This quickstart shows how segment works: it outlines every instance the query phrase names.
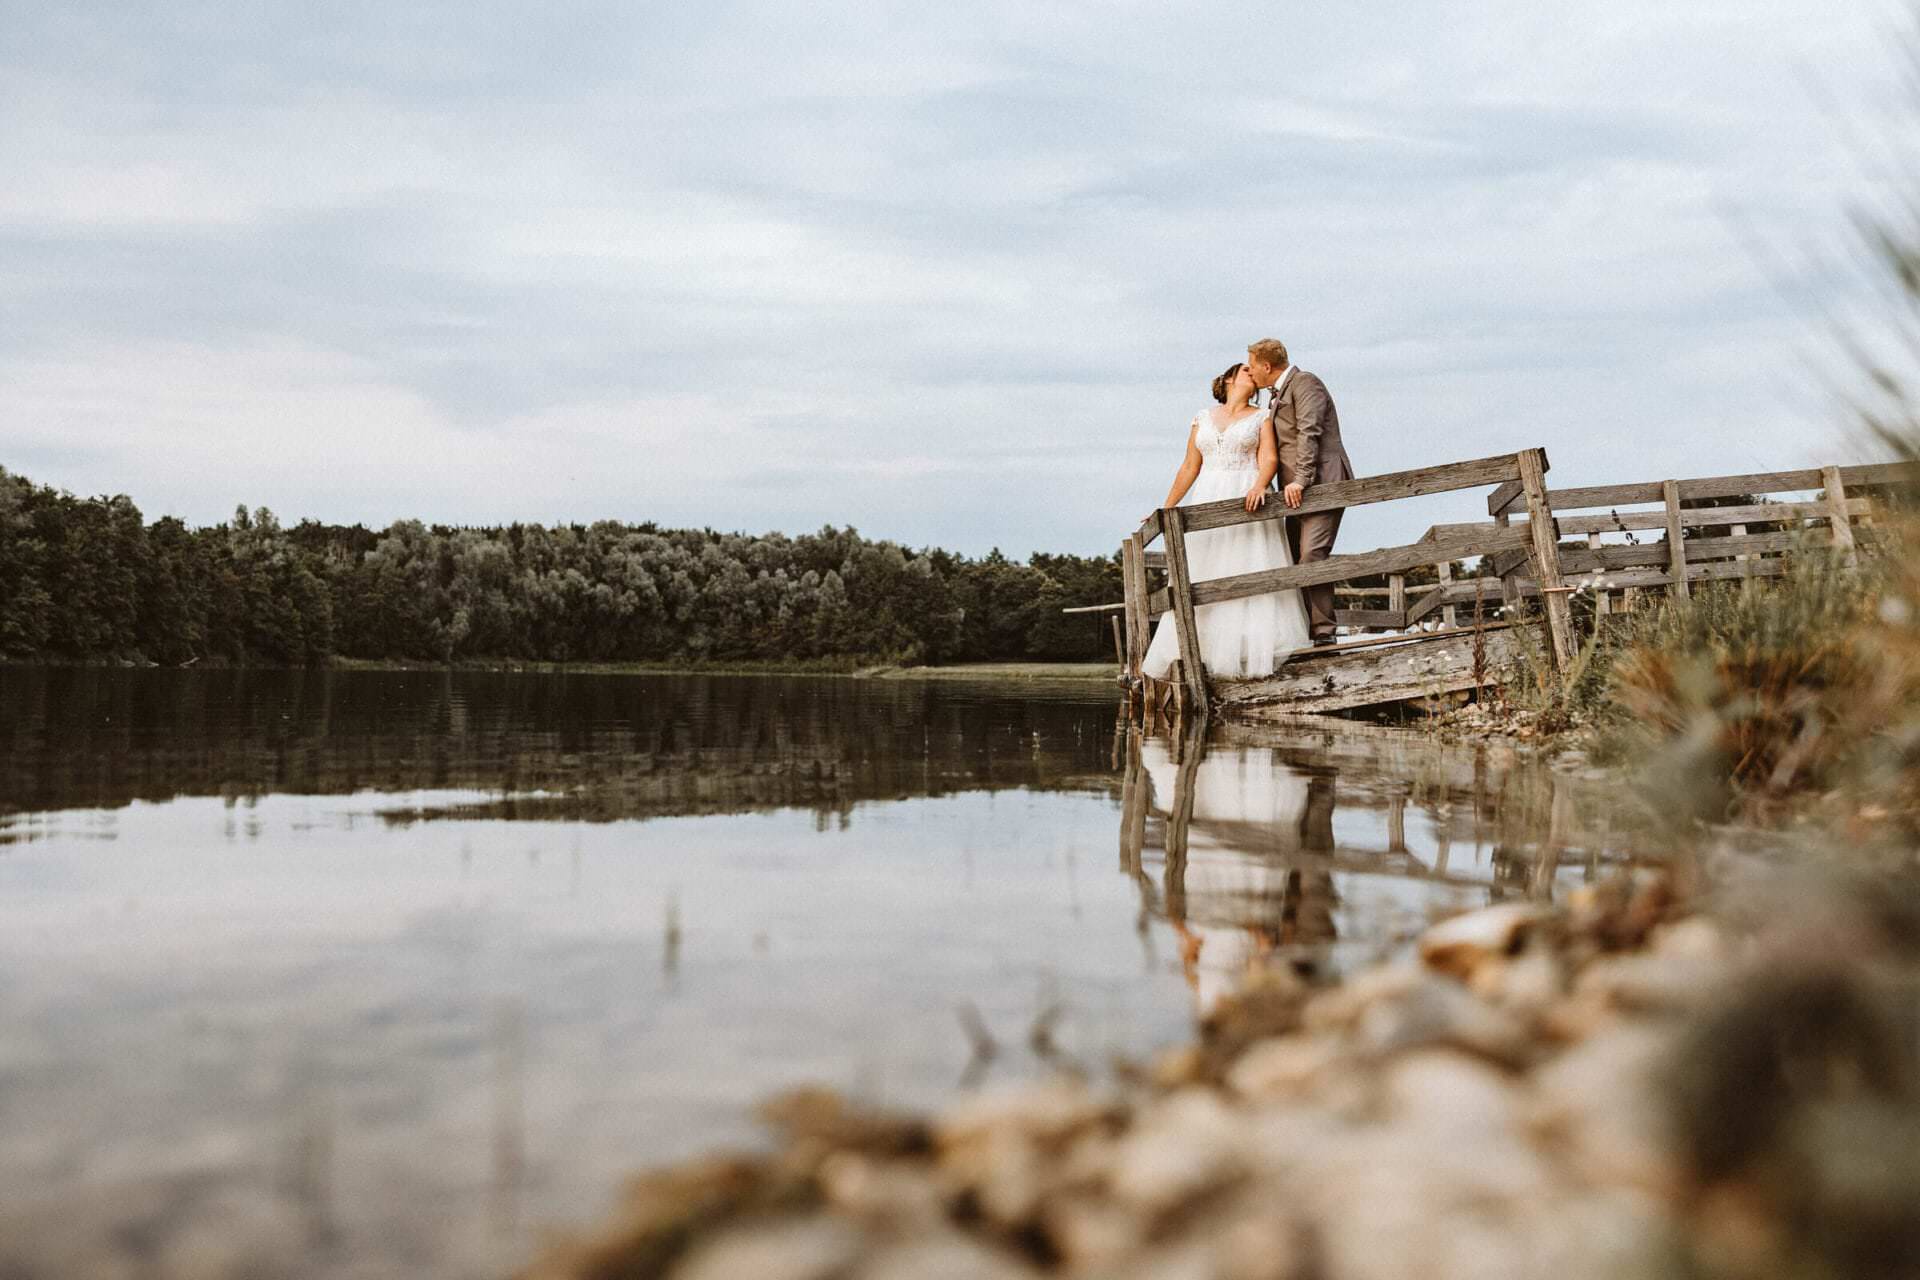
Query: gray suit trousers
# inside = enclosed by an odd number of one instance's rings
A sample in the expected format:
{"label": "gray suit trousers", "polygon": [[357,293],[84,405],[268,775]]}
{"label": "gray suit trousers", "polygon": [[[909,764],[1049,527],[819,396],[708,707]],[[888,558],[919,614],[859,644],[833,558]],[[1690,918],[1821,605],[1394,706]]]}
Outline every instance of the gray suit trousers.
{"label": "gray suit trousers", "polygon": [[[1334,510],[1297,517],[1287,517],[1285,522],[1289,545],[1295,564],[1305,564],[1324,560],[1330,555],[1344,511]],[[1304,588],[1303,594],[1307,608],[1311,632],[1315,635],[1333,634],[1335,626],[1335,587],[1330,583]]]}

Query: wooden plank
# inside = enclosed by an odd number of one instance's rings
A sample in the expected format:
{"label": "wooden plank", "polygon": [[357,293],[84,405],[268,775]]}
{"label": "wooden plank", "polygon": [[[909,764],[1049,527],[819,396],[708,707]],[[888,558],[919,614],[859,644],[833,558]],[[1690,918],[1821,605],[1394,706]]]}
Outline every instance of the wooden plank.
{"label": "wooden plank", "polygon": [[[1776,576],[1786,571],[1790,560],[1783,557],[1768,557],[1745,562],[1727,560],[1687,564],[1688,582],[1737,579],[1750,574],[1761,577]],[[1635,591],[1670,586],[1673,580],[1669,571],[1664,569],[1629,569],[1606,572],[1598,576],[1576,577],[1574,584],[1596,589]],[[1529,596],[1538,594],[1538,586],[1531,578],[1520,578],[1515,581],[1522,592]]]}
{"label": "wooden plank", "polygon": [[[1563,550],[1562,570],[1569,578],[1598,569],[1607,570],[1637,566],[1671,564],[1671,554],[1663,541],[1654,543]],[[1800,545],[1802,536],[1798,531],[1685,540],[1683,549],[1686,560],[1690,563],[1733,557],[1758,556],[1791,552]]]}
{"label": "wooden plank", "polygon": [[1346,556],[1331,556],[1321,561],[1218,579],[1193,585],[1195,604],[1210,604],[1274,591],[1297,588],[1408,569],[1440,560],[1497,553],[1525,543],[1528,536],[1526,529],[1501,531],[1492,536],[1473,536],[1453,542],[1419,543]]}
{"label": "wooden plank", "polygon": [[1690,594],[1686,570],[1687,562],[1682,531],[1679,485],[1677,481],[1669,480],[1662,483],[1662,500],[1665,505],[1667,538],[1666,546],[1673,589],[1684,598]]}
{"label": "wooden plank", "polygon": [[[1418,644],[1428,642],[1440,633],[1403,633],[1343,640],[1332,646],[1318,646],[1298,652],[1289,658],[1289,663],[1319,663],[1329,660],[1337,660],[1338,656],[1351,651],[1399,645]],[[1488,632],[1513,625],[1504,621],[1486,622],[1481,629]]]}
{"label": "wooden plank", "polygon": [[1121,619],[1117,614],[1109,617],[1116,657],[1116,662],[1124,673],[1126,669],[1127,652]]}
{"label": "wooden plank", "polygon": [[1840,482],[1844,488],[1858,488],[1920,484],[1920,462],[1897,462],[1876,464],[1859,464],[1839,467]]}
{"label": "wooden plank", "polygon": [[1845,484],[1838,468],[1834,466],[1822,468],[1821,477],[1825,491],[1825,500],[1830,512],[1829,520],[1833,545],[1844,557],[1848,564],[1857,564],[1855,540],[1845,496]]}
{"label": "wooden plank", "polygon": [[[1371,652],[1348,653],[1333,661],[1311,660],[1289,662],[1271,676],[1256,680],[1219,682],[1219,705],[1223,714],[1247,716],[1308,714],[1449,693],[1476,687],[1473,657],[1476,636],[1471,628],[1398,637]],[[1478,641],[1485,647],[1488,677],[1495,677],[1511,660],[1517,647],[1510,627],[1484,628]]]}
{"label": "wooden plank", "polygon": [[[1596,618],[1607,617],[1610,612],[1610,594],[1604,590],[1596,592],[1594,604],[1594,611]],[[1598,552],[1603,549],[1598,533],[1588,533],[1587,538],[1587,550]],[[1571,573],[1576,571],[1577,566],[1563,560],[1563,573]]]}
{"label": "wooden plank", "polygon": [[1458,625],[1456,606],[1447,601],[1446,592],[1453,580],[1453,565],[1451,561],[1441,561],[1437,567],[1442,603],[1442,626],[1452,628]]}
{"label": "wooden plank", "polygon": [[[1687,500],[1810,490],[1824,487],[1819,468],[1712,476],[1679,481],[1680,497]],[[1664,502],[1663,481],[1553,489],[1548,492],[1548,500],[1555,510]],[[1857,464],[1839,468],[1842,485],[1851,487],[1920,484],[1920,463]],[[1489,497],[1488,514],[1496,516],[1513,507],[1520,494],[1504,484]]]}
{"label": "wooden plank", "polygon": [[1174,613],[1186,690],[1194,709],[1204,716],[1208,705],[1205,671],[1202,663],[1194,611],[1196,603],[1186,551],[1186,508],[1164,509],[1164,533],[1169,561],[1171,605]]}
{"label": "wooden plank", "polygon": [[1442,607],[1451,577],[1451,565],[1441,565],[1442,584],[1424,593],[1406,609],[1406,624],[1410,626],[1420,622],[1436,610]]}
{"label": "wooden plank", "polygon": [[1071,607],[1063,607],[1060,612],[1066,615],[1075,615],[1099,613],[1123,613],[1127,607],[1124,601],[1119,603],[1112,603],[1089,606]]}
{"label": "wooden plank", "polygon": [[1389,583],[1388,610],[1403,614],[1403,623],[1407,605],[1406,596],[1406,582],[1404,573],[1389,574]]}
{"label": "wooden plank", "polygon": [[1160,537],[1164,527],[1164,508],[1151,513],[1142,523],[1136,533],[1143,548]]}
{"label": "wooden plank", "polygon": [[[1528,449],[1519,454],[1520,478],[1525,492],[1532,549],[1531,559],[1536,578],[1539,582],[1558,584],[1562,578],[1556,528],[1546,494],[1544,477],[1547,463],[1544,450]],[[1544,592],[1544,605],[1555,666],[1564,671],[1568,669],[1576,653],[1570,606],[1565,592]]]}
{"label": "wooden plank", "polygon": [[[1686,508],[1680,513],[1683,527],[1692,528],[1723,524],[1796,523],[1809,518],[1825,518],[1831,513],[1825,502],[1772,503],[1731,507]],[[1610,513],[1603,515],[1578,515],[1557,517],[1563,535],[1633,531],[1664,528],[1666,515],[1663,509]],[[1846,504],[1849,514],[1864,516],[1871,511],[1871,501],[1851,498]]]}
{"label": "wooden plank", "polygon": [[1507,454],[1344,481],[1317,484],[1307,489],[1301,507],[1290,510],[1281,502],[1270,501],[1257,513],[1247,514],[1240,499],[1232,499],[1186,507],[1186,530],[1190,532],[1340,509],[1488,485],[1518,476],[1515,455]]}
{"label": "wooden plank", "polygon": [[1511,513],[1512,506],[1522,498],[1524,491],[1517,478],[1502,484],[1489,496],[1487,504],[1489,515],[1494,516]]}
{"label": "wooden plank", "polygon": [[1151,637],[1151,619],[1147,609],[1148,587],[1144,548],[1139,535],[1128,538],[1127,546],[1131,549],[1131,560],[1125,567],[1128,574],[1128,595],[1135,605],[1130,620],[1130,646],[1129,669],[1136,676],[1140,674]]}
{"label": "wooden plank", "polygon": [[1406,610],[1335,609],[1335,618],[1338,625],[1363,628],[1377,628],[1404,629],[1408,624]]}

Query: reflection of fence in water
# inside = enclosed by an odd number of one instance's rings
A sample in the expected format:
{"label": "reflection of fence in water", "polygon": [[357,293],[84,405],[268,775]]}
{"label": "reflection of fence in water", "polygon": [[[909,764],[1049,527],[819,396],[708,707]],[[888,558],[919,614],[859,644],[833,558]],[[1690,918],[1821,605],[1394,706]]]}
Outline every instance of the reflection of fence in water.
{"label": "reflection of fence in water", "polygon": [[[1582,806],[1572,780],[1484,751],[1438,748],[1398,734],[1369,735],[1358,726],[1335,732],[1300,727],[1260,731],[1218,726],[1162,741],[1123,721],[1116,742],[1122,772],[1120,866],[1141,891],[1142,919],[1163,918],[1181,940],[1183,969],[1206,1006],[1251,964],[1271,958],[1322,971],[1335,942],[1339,884],[1397,881],[1448,902],[1525,897],[1548,900],[1569,879],[1591,879],[1625,859],[1608,845],[1613,833],[1601,805]],[[1414,847],[1408,843],[1409,813],[1426,820]]]}

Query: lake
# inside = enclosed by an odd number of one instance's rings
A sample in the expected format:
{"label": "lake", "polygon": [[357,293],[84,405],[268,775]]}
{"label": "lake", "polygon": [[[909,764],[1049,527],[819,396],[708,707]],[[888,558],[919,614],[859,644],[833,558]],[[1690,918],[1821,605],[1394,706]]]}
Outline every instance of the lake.
{"label": "lake", "polygon": [[876,1103],[909,1105],[1067,1067],[1096,1075],[1178,1040],[1252,962],[1332,975],[1397,950],[1437,912],[1566,890],[1615,857],[1606,798],[1506,748],[1445,748],[1365,725],[1216,730],[1205,742],[1149,738],[1116,722],[1115,692],[1098,684],[522,673],[185,671],[0,667],[0,1273],[103,1271],[107,1254],[169,1271],[238,1250],[264,1273],[498,1275],[524,1258],[541,1227],[592,1218],[635,1168],[712,1146],[756,1143],[750,1106],[773,1090],[812,1081]]}

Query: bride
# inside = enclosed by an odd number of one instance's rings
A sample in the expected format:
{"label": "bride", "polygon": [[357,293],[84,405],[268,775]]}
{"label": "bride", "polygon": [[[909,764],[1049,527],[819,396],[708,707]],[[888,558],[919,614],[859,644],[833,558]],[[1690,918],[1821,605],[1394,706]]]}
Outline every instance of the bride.
{"label": "bride", "polygon": [[[1212,392],[1220,407],[1203,409],[1192,418],[1185,455],[1164,505],[1168,507],[1241,498],[1248,513],[1261,509],[1279,465],[1278,446],[1267,412],[1251,404],[1259,389],[1247,368],[1238,362],[1214,380]],[[1196,607],[1195,616],[1201,659],[1208,676],[1251,677],[1271,674],[1290,653],[1310,645],[1309,623],[1300,591],[1295,589]],[[1194,582],[1289,566],[1293,563],[1281,520],[1273,519],[1190,533],[1186,541],[1189,569]],[[1180,651],[1172,613],[1163,614],[1142,666],[1143,675],[1164,680]]]}

